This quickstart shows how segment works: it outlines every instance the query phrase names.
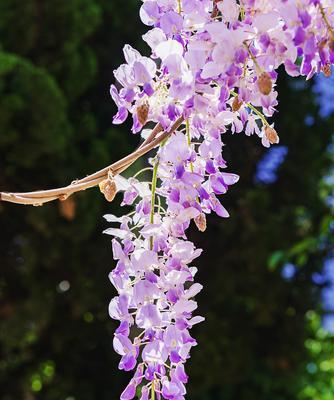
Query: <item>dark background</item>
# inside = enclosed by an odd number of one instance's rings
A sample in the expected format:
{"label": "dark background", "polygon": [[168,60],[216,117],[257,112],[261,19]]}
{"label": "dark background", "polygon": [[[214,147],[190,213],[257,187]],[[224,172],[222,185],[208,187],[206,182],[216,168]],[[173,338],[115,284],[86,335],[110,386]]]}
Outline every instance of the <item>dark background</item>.
{"label": "dark background", "polygon": [[[282,75],[279,81],[279,113],[275,124],[281,136],[281,145],[269,151],[262,148],[258,138],[227,134],[225,156],[229,163],[229,171],[241,174],[241,182],[222,199],[232,215],[228,221],[210,217],[206,234],[191,231],[190,236],[204,252],[197,264],[200,271],[198,279],[206,287],[198,299],[201,313],[208,320],[196,328],[194,334],[200,342],[187,366],[191,377],[188,400],[332,400],[334,391],[334,337],[326,330],[331,324],[330,277],[333,237],[332,179],[333,153],[332,137],[334,120],[331,114],[329,91],[334,89],[332,80],[313,82],[293,81]],[[24,191],[63,185],[105,166],[131,151],[140,140],[131,134],[128,126],[117,127],[112,125],[114,106],[109,96],[109,85],[114,80],[112,72],[122,61],[122,47],[126,42],[146,52],[140,36],[145,30],[138,18],[139,0],[0,0],[0,190]],[[106,203],[96,188],[76,195],[66,204],[56,203],[36,208],[0,203],[0,400],[116,400],[130,376],[117,370],[118,358],[112,350],[112,336],[117,324],[108,317],[107,307],[114,291],[107,277],[113,266],[110,239],[101,234],[106,225],[102,218],[105,213],[121,213],[118,197],[113,204]]]}

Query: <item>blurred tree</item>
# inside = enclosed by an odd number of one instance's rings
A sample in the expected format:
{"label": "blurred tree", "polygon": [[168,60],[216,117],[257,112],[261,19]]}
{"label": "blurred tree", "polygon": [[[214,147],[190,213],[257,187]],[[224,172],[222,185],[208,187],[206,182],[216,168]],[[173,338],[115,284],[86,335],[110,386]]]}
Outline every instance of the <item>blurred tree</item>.
{"label": "blurred tree", "polygon": [[[309,85],[298,83],[291,87],[289,79],[280,81],[281,102],[278,129],[288,153],[273,182],[267,185],[255,178],[258,163],[264,152],[256,139],[226,135],[229,169],[242,175],[241,183],[223,199],[233,218],[226,221],[211,219],[205,236],[193,231],[194,240],[206,250],[198,265],[205,291],[199,301],[207,322],[198,327],[196,333],[200,346],[192,352],[190,398],[231,400],[294,399],[311,400],[310,393],[321,400],[327,400],[325,386],[330,385],[332,369],[322,363],[333,358],[333,341],[319,329],[319,291],[312,279],[312,273],[321,271],[330,244],[329,231],[330,211],[321,197],[320,184],[331,163],[327,148],[331,141],[330,120],[321,121]],[[113,68],[122,62],[121,50],[124,43],[140,46],[141,26],[138,17],[138,1],[104,0],[1,0],[0,8],[0,189],[23,190],[59,185],[98,169],[132,149],[138,139],[129,134],[129,126],[121,128],[110,127],[114,109],[108,93]],[[107,315],[107,305],[114,292],[106,277],[112,267],[109,239],[101,237],[103,212],[119,212],[117,204],[107,205],[96,189],[73,197],[71,202],[51,204],[41,208],[26,208],[0,203],[1,238],[0,243],[0,400],[68,400],[117,399],[128,376],[117,373],[118,358],[111,347],[114,324]],[[312,126],[303,123],[310,114],[314,119]],[[319,344],[326,354],[313,353]],[[283,275],[289,262],[292,273]],[[312,372],[312,363],[317,366],[319,374]]]}
{"label": "blurred tree", "polygon": [[333,377],[334,373],[334,362],[333,337],[321,327],[321,321],[319,316],[313,311],[309,311],[307,314],[307,319],[309,324],[310,336],[305,342],[305,345],[308,351],[308,362],[306,366],[304,376],[302,377],[301,386],[302,388],[297,399],[304,400],[312,400],[316,399],[323,400],[331,400],[334,392],[334,381]]}
{"label": "blurred tree", "polygon": [[[110,208],[96,190],[72,197],[72,202],[54,204],[41,208],[21,208],[8,204],[0,204],[1,238],[0,314],[2,320],[0,332],[0,399],[29,399],[39,397],[45,399],[75,398],[86,399],[111,397],[120,386],[115,377],[110,383],[110,377],[117,369],[117,358],[113,353],[111,345],[111,333],[114,327],[107,314],[107,304],[113,293],[107,279],[110,268],[110,241],[101,237],[103,215]],[[35,0],[25,1],[5,0],[0,3],[0,32],[2,53],[0,53],[0,167],[0,187],[10,190],[27,190],[64,184],[70,180],[98,169],[128,152],[138,140],[123,132],[110,127],[113,110],[108,91],[113,69],[121,62],[123,37],[112,34],[129,4],[121,7],[121,2],[52,0],[47,3]],[[133,12],[133,22],[127,29],[136,38],[139,31],[137,15]],[[103,43],[101,38],[111,36],[113,40]]]}

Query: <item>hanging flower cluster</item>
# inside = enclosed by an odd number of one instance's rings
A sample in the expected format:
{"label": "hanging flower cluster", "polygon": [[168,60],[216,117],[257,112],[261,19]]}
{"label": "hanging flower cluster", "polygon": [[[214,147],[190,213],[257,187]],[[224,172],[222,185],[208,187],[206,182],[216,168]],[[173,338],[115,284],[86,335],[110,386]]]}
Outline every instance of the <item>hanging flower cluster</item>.
{"label": "hanging flower cluster", "polygon": [[186,231],[192,221],[202,233],[206,230],[206,215],[213,212],[224,218],[229,215],[217,196],[227,193],[228,187],[238,182],[239,176],[225,171],[227,166],[222,155],[223,135],[228,129],[233,133],[257,134],[266,148],[279,142],[278,134],[267,118],[272,117],[278,104],[275,86],[278,68],[282,65],[290,76],[304,75],[308,79],[321,71],[329,77],[334,59],[334,0],[144,0],[139,13],[143,22],[153,28],[143,36],[152,51],[150,57],[145,57],[127,44],[124,49],[126,64],[121,65],[114,74],[121,87],[111,86],[111,95],[119,108],[113,123],[123,123],[130,114],[133,120],[132,133],[141,132],[146,139],[151,131],[144,129],[150,121],[159,124],[160,130],[172,132],[161,144],[151,161],[152,183],[141,182],[137,179],[140,173],[129,179],[111,176],[100,188],[105,192],[112,188],[112,199],[117,189],[124,192],[123,205],[134,206],[134,212],[120,218],[110,215],[105,218],[115,225],[105,231],[113,237],[113,252],[117,265],[109,276],[119,295],[112,300],[109,307],[110,316],[121,322],[114,335],[114,349],[121,356],[120,369],[134,372],[134,376],[121,396],[121,400],[130,400],[138,396],[141,400],[158,399],[183,400],[186,393],[185,385],[188,379],[184,366],[196,341],[190,334],[191,327],[205,319],[195,314],[197,304],[194,298],[203,287],[194,281],[197,270],[193,263],[201,252],[186,238]]}

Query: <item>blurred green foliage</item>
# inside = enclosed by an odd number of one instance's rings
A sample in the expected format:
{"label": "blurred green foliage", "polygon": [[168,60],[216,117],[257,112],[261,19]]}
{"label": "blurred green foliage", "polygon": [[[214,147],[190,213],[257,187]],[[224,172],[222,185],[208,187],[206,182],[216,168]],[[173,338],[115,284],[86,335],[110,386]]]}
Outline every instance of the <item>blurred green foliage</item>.
{"label": "blurred green foliage", "polygon": [[[282,143],[288,147],[288,155],[274,184],[264,185],[254,181],[257,164],[265,152],[255,138],[226,135],[226,155],[230,170],[241,175],[241,181],[223,200],[232,218],[225,221],[211,217],[204,236],[193,230],[191,236],[205,251],[197,265],[200,271],[198,279],[206,286],[199,299],[200,311],[208,320],[194,331],[199,343],[189,364],[189,399],[254,400],[330,400],[334,391],[334,339],[321,328],[320,288],[312,281],[313,272],[320,272],[332,246],[331,231],[331,210],[324,201],[332,189],[322,182],[334,161],[327,150],[332,140],[333,119],[321,120],[309,84],[293,84],[283,77],[280,82],[280,114],[277,121]],[[62,185],[106,165],[131,150],[139,139],[129,134],[129,125],[119,128],[111,125],[114,108],[108,93],[113,70],[122,60],[121,48],[126,42],[145,50],[139,39],[143,30],[138,17],[139,2],[115,0],[1,0],[0,5],[0,188],[8,190],[28,190]],[[101,235],[104,225],[102,215],[107,212],[120,213],[117,202],[107,205],[96,189],[73,196],[73,202],[63,206],[57,203],[40,208],[27,208],[0,203],[0,400],[104,400],[117,399],[129,375],[117,371],[118,358],[112,350],[112,337],[116,324],[108,318],[107,305],[114,292],[107,277],[113,265],[109,239]],[[288,261],[297,267],[297,274],[289,280],[282,278],[282,269]],[[315,118],[312,126],[303,123],[309,114]]]}

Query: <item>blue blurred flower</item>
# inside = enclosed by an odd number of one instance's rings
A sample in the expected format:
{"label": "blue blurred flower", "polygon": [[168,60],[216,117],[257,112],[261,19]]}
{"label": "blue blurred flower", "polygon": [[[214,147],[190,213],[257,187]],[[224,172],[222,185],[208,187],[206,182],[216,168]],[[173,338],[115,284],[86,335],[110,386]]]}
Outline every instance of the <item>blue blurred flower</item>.
{"label": "blue blurred flower", "polygon": [[288,148],[285,146],[276,146],[270,148],[259,162],[257,166],[257,169],[255,177],[255,181],[260,183],[269,184],[274,183],[277,179],[277,171],[284,161],[288,153]]}

